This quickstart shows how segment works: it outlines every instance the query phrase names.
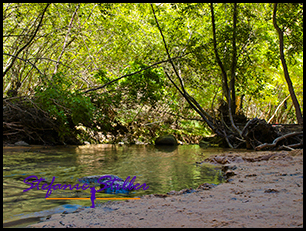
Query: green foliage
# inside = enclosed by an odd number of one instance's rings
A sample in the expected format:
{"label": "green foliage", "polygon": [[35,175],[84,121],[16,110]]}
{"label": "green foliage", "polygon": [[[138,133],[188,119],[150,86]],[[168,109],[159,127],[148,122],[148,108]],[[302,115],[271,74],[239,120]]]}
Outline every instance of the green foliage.
{"label": "green foliage", "polygon": [[35,98],[36,102],[40,104],[42,110],[46,111],[52,117],[57,121],[58,125],[58,131],[60,138],[66,136],[73,132],[76,125],[83,124],[88,126],[91,124],[93,115],[95,108],[91,102],[89,97],[83,95],[76,91],[71,90],[70,88],[72,84],[71,80],[67,79],[60,73],[52,76],[50,83],[43,86],[44,87],[39,86],[35,88]]}
{"label": "green foliage", "polygon": [[110,81],[110,80],[107,76],[107,71],[104,69],[100,69],[94,76],[94,78],[98,83],[103,84],[104,84]]}
{"label": "green foliage", "polygon": [[[52,3],[48,8],[35,38],[18,56],[13,66],[3,80],[3,88],[4,96],[19,83],[18,96],[35,96],[45,110],[57,120],[59,133],[68,135],[75,125],[82,124],[98,131],[111,132],[117,121],[125,125],[135,122],[130,131],[136,137],[148,133],[148,124],[164,121],[164,116],[198,118],[198,116],[165,77],[163,69],[167,71],[178,85],[180,84],[171,71],[173,67],[168,63],[163,63],[157,68],[151,68],[108,85],[104,88],[85,95],[81,91],[101,86],[125,74],[133,73],[154,63],[168,58],[151,9],[150,4],[100,3]],[[235,87],[237,97],[245,94],[244,111],[250,117],[258,116],[267,117],[289,93],[282,72],[279,55],[278,37],[272,23],[273,3],[237,3],[237,28],[236,32],[237,60]],[[210,115],[218,106],[218,99],[224,98],[222,91],[223,87],[221,71],[216,61],[212,39],[211,11],[208,3],[154,3],[154,8],[172,58],[188,53],[189,54],[173,61],[183,80],[186,90]],[[303,106],[303,3],[278,3],[277,21],[284,34],[284,49],[290,75],[299,100]],[[45,4],[37,3],[3,3],[3,63],[4,69],[9,66],[14,54],[27,43],[28,39],[34,32]],[[214,3],[217,48],[227,74],[231,76],[232,49],[234,3]],[[206,132],[206,128],[184,121],[181,125],[186,131],[191,130],[198,134]],[[159,127],[149,134],[153,136],[161,130],[174,127],[160,123]],[[53,76],[48,83],[47,78],[39,76],[37,69],[48,76]],[[294,121],[288,111],[288,121]],[[168,114],[160,114],[165,110]],[[197,126],[197,131],[191,129]],[[140,126],[139,133],[135,132]]]}
{"label": "green foliage", "polygon": [[285,3],[281,4],[278,4],[277,16],[276,19],[279,26],[284,33],[286,54],[287,60],[291,63],[295,63],[294,55],[299,53],[303,51],[303,3]]}
{"label": "green foliage", "polygon": [[[153,106],[160,100],[161,100],[165,93],[165,77],[163,72],[161,68],[149,68],[137,74],[128,77],[124,79],[120,82],[120,87],[128,89],[128,98],[133,101],[137,102],[139,104],[149,104]],[[130,74],[145,68],[149,66],[137,61],[131,63],[129,67],[124,70],[124,74]]]}

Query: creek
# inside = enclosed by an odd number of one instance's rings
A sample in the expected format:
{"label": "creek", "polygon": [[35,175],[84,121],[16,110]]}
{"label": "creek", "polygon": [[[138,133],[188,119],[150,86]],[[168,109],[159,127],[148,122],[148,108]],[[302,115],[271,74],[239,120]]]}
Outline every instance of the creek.
{"label": "creek", "polygon": [[[54,184],[68,184],[75,185],[79,178],[86,176],[110,174],[118,176],[124,180],[129,176],[136,176],[136,183],[145,184],[150,187],[146,190],[141,189],[127,194],[113,194],[97,193],[96,198],[117,197],[137,197],[147,194],[158,193],[163,194],[173,190],[177,191],[187,188],[195,189],[203,183],[221,184],[224,180],[220,168],[210,164],[196,165],[195,161],[200,161],[214,154],[220,154],[229,150],[217,148],[204,149],[196,145],[182,145],[175,147],[157,147],[150,145],[117,145],[100,144],[96,145],[66,146],[46,147],[42,146],[18,147],[3,147],[3,221],[4,227],[25,227],[32,223],[38,222],[55,213],[71,212],[80,207],[91,207],[91,200],[46,200],[46,190],[33,189],[22,192],[30,186],[22,181],[26,178],[33,175],[46,180],[39,185],[50,183],[54,175],[55,179]],[[85,191],[81,190],[81,197],[90,198],[90,189]],[[76,197],[68,188],[65,197]],[[64,197],[54,191],[50,197]],[[96,207],[107,201],[96,201]]]}

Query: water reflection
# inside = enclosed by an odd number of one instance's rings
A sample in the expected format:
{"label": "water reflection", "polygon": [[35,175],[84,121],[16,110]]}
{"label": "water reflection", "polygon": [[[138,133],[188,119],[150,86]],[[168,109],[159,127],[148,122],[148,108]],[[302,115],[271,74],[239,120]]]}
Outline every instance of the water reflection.
{"label": "water reflection", "polygon": [[176,150],[177,150],[178,146],[174,145],[176,146],[166,146],[158,145],[156,146],[155,147],[155,148],[162,152],[172,152]]}
{"label": "water reflection", "polygon": [[[222,179],[220,171],[212,165],[196,166],[195,162],[200,161],[210,155],[225,151],[221,149],[203,149],[196,145],[172,147],[169,148],[140,145],[124,146],[116,145],[86,145],[84,146],[56,147],[43,148],[45,147],[35,147],[23,149],[17,148],[4,148],[3,169],[3,214],[4,223],[7,222],[30,217],[44,216],[64,210],[68,206],[90,206],[92,202],[83,200],[63,200],[53,201],[45,199],[46,191],[32,189],[26,192],[22,191],[30,186],[22,181],[29,176],[34,175],[40,178],[44,178],[46,183],[50,183],[54,175],[55,177],[55,184],[68,184],[75,185],[80,177],[95,175],[113,174],[125,179],[129,176],[136,176],[136,183],[142,184],[145,183],[150,187],[147,191],[141,190],[135,191],[128,195],[106,195],[102,193],[96,197],[132,197],[155,193],[164,193],[174,190],[180,190],[184,188],[195,188],[203,182],[218,184]],[[88,197],[90,197],[90,190],[82,191],[84,193],[88,193]],[[59,194],[54,193],[51,197],[59,196]],[[83,194],[79,197],[85,197]]]}

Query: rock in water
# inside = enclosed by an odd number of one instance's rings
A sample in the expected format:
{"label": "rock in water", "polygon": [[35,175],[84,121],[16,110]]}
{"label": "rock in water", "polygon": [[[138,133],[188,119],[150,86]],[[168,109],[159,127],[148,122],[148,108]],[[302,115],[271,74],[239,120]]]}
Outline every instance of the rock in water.
{"label": "rock in water", "polygon": [[[124,180],[115,175],[95,175],[93,176],[89,176],[81,178],[80,177],[80,182],[82,183],[93,184],[97,186],[104,187],[104,185],[99,183],[102,183],[107,184],[108,188],[104,190],[104,193],[113,194],[121,193],[126,194],[127,194],[132,190],[129,190],[129,187],[130,183],[128,182],[123,189]],[[105,176],[109,176],[102,179],[98,182],[99,179]],[[112,183],[113,182],[107,182],[112,180],[114,179],[116,180]],[[131,184],[131,188],[135,187],[133,186],[135,185]],[[115,186],[119,184],[119,188]],[[112,184],[112,188],[109,186]]]}
{"label": "rock in water", "polygon": [[166,136],[161,136],[156,139],[155,141],[155,145],[167,145],[171,146],[170,145],[174,146],[177,145],[177,141],[175,137],[172,135],[164,135]]}
{"label": "rock in water", "polygon": [[23,141],[19,141],[13,144],[16,146],[29,146],[29,144]]}

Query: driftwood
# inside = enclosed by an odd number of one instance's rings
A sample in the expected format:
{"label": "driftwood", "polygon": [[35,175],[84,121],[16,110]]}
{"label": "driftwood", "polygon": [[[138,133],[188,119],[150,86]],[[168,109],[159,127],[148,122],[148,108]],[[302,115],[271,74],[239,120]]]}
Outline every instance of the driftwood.
{"label": "driftwood", "polygon": [[[263,149],[268,150],[274,150],[287,149],[292,150],[295,148],[303,148],[303,126],[299,125],[274,125],[268,124],[265,120],[261,120],[256,117],[248,122],[245,126],[242,131],[242,136],[249,144],[254,149],[258,151]],[[291,131],[296,130],[293,132]],[[288,127],[288,129],[285,128]]]}
{"label": "driftwood", "polygon": [[[255,150],[260,150],[264,148],[268,148],[275,147],[279,141],[283,140],[290,137],[301,135],[303,135],[303,132],[294,132],[292,133],[286,134],[275,139],[271,144],[265,143],[256,147]],[[297,144],[286,145],[288,146],[283,145],[284,148],[288,147],[292,148],[294,147],[298,147],[303,144],[301,140],[301,142]]]}
{"label": "driftwood", "polygon": [[[255,118],[248,121],[245,126],[241,125],[241,134],[235,133],[235,130],[231,128],[230,124],[223,126],[219,126],[219,130],[223,129],[224,133],[223,140],[224,138],[223,147],[225,142],[228,147],[235,148],[245,148],[257,150],[293,150],[297,148],[303,148],[303,126],[296,124],[289,124],[275,125],[269,124],[264,120]],[[211,143],[216,143],[211,139],[205,141]]]}

